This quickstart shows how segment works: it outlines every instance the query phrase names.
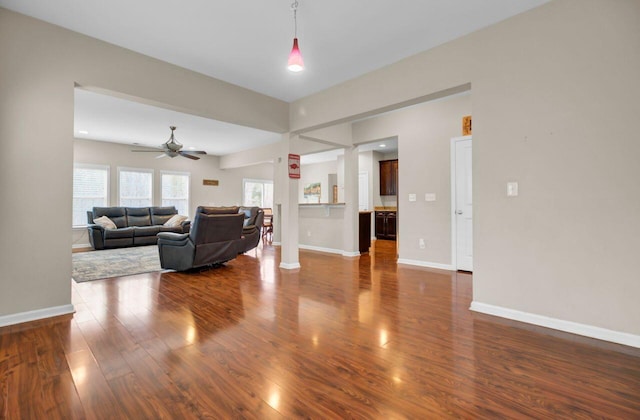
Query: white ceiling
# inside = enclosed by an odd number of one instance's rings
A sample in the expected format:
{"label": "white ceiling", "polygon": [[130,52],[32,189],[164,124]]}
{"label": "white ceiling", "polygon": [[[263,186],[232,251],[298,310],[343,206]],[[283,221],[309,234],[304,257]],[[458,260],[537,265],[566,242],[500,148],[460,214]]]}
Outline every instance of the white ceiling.
{"label": "white ceiling", "polygon": [[[358,152],[375,151],[385,154],[388,153],[393,153],[398,151],[398,144],[397,137],[392,137],[394,138],[385,139],[359,145],[358,148]],[[344,148],[339,148],[326,151],[303,155],[301,157],[301,165],[313,164],[337,160],[338,157],[344,155]]]}
{"label": "white ceiling", "polygon": [[[298,37],[306,68],[301,74],[286,71],[286,62],[293,38],[292,0],[259,0],[229,1],[193,0],[186,2],[163,0],[55,0],[0,0],[0,6],[241,86],[289,102],[322,90],[464,35],[545,3],[550,0],[347,0],[299,0],[298,17]],[[75,128],[77,137],[131,144],[135,142],[157,147],[169,137],[169,125],[177,125],[176,137],[182,143],[215,155],[224,155],[280,140],[279,134],[228,124],[76,89]]]}
{"label": "white ceiling", "polygon": [[193,0],[182,2],[171,0],[54,0],[0,0],[1,6],[186,68],[290,102],[457,38],[547,2],[547,0],[299,0],[298,17],[298,36],[306,67],[302,73],[292,73],[286,70],[287,57],[292,45],[293,29],[292,0],[254,0],[232,1]]}
{"label": "white ceiling", "polygon": [[219,156],[242,151],[281,140],[281,134],[231,124],[157,107],[125,100],[76,88],[74,106],[74,135],[78,138],[154,147],[158,147],[170,138],[170,125],[176,126],[175,138],[188,149],[203,150],[210,154]]}

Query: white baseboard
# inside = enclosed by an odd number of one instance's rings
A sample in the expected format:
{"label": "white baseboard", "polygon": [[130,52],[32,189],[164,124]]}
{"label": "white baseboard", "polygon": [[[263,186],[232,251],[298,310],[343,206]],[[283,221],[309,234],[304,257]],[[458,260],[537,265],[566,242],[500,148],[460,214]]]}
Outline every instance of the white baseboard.
{"label": "white baseboard", "polygon": [[298,246],[300,250],[301,249],[316,251],[334,254],[338,254],[342,255],[343,254],[343,250],[328,248],[309,245],[299,244]]}
{"label": "white baseboard", "polygon": [[271,245],[276,246],[281,246],[281,242],[275,242],[275,241],[271,243]]}
{"label": "white baseboard", "polygon": [[294,269],[298,269],[301,268],[300,264],[298,263],[285,263],[281,262],[279,266],[279,268],[290,270]]}
{"label": "white baseboard", "polygon": [[360,252],[356,251],[344,251],[344,250],[328,248],[309,245],[300,244],[297,246],[301,249],[309,250],[328,253],[333,254],[337,254],[341,255],[345,257],[355,257],[360,256]]}
{"label": "white baseboard", "polygon": [[74,306],[71,304],[59,306],[12,314],[3,316],[0,316],[0,327],[18,324],[43,319],[63,315],[70,314],[75,312]]}
{"label": "white baseboard", "polygon": [[89,243],[85,243],[87,244],[74,244],[72,245],[72,249],[88,248],[92,248],[91,244]]}
{"label": "white baseboard", "polygon": [[518,321],[562,331],[597,339],[625,345],[637,348],[640,348],[640,336],[589,325],[544,316],[473,301],[470,307],[473,311]]}
{"label": "white baseboard", "polygon": [[429,262],[424,261],[407,259],[399,258],[397,261],[398,264],[403,264],[424,267],[451,271],[455,271],[452,265],[449,264],[445,264]]}
{"label": "white baseboard", "polygon": [[359,251],[342,251],[341,254],[342,256],[347,257],[357,257],[361,255]]}

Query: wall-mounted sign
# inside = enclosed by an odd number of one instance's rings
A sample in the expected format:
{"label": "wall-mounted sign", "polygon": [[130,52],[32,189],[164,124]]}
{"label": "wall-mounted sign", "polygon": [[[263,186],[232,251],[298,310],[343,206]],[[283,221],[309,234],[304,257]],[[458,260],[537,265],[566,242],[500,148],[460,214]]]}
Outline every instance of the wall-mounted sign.
{"label": "wall-mounted sign", "polygon": [[472,133],[472,118],[469,114],[469,116],[464,116],[462,119],[462,135],[464,136],[473,134]]}
{"label": "wall-mounted sign", "polygon": [[288,157],[288,169],[289,177],[292,178],[299,179],[300,177],[300,155],[294,154],[289,154]]}
{"label": "wall-mounted sign", "polygon": [[203,185],[208,186],[218,186],[219,184],[219,180],[217,180],[203,179]]}

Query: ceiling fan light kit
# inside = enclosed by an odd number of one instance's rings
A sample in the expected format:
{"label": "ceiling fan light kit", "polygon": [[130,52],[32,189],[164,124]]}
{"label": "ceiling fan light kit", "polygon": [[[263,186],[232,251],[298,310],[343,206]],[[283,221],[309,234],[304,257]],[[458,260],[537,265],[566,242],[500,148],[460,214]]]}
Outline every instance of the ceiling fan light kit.
{"label": "ceiling fan light kit", "polygon": [[164,156],[168,156],[172,158],[179,156],[185,157],[194,160],[199,160],[200,158],[194,155],[206,155],[206,151],[196,150],[181,151],[184,146],[175,139],[174,132],[177,127],[173,126],[170,126],[171,131],[171,135],[168,141],[161,145],[160,149],[142,150],[132,150],[132,152],[152,152],[156,153],[161,150],[164,154],[156,157],[159,158]]}

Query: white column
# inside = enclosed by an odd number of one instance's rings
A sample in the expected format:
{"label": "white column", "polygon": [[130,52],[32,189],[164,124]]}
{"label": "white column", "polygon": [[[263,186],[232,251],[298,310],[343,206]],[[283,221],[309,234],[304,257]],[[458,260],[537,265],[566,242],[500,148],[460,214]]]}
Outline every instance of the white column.
{"label": "white column", "polygon": [[344,198],[345,202],[344,219],[343,256],[359,256],[358,213],[359,208],[358,205],[359,196],[358,189],[358,178],[359,168],[357,147],[352,146],[345,148],[344,159]]}
{"label": "white column", "polygon": [[288,177],[288,155],[291,149],[291,144],[298,139],[297,135],[290,136],[289,133],[283,134],[283,141],[281,142],[280,157],[276,163],[276,167],[279,193],[278,192],[280,234],[281,248],[281,262],[279,267],[285,269],[293,269],[300,268],[298,242],[298,188],[299,180]]}

